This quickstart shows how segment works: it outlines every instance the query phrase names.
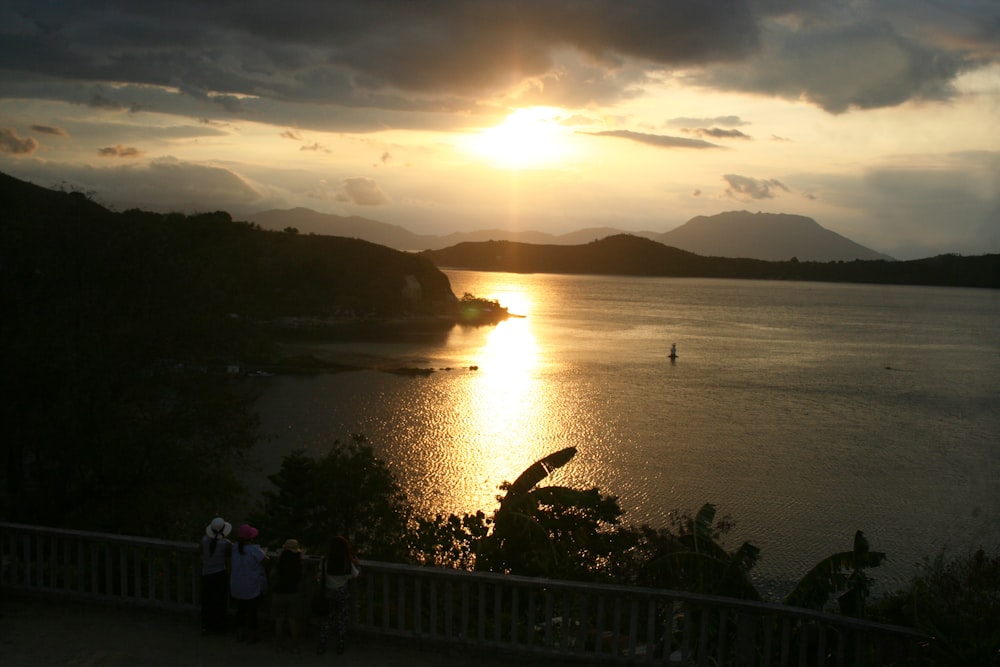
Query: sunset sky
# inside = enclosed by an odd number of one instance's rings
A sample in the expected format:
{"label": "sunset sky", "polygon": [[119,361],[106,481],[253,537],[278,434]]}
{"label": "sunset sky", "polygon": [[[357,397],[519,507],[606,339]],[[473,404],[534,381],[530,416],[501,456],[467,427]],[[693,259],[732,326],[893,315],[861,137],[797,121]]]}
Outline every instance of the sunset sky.
{"label": "sunset sky", "polygon": [[83,190],[114,209],[250,212],[299,206],[342,215],[358,215],[430,235],[499,227],[560,233],[598,226],[665,232],[693,217],[740,209],[805,215],[861,244],[904,260],[938,254],[1000,252],[1000,0],[552,0],[464,1],[452,0],[122,1],[0,0],[0,171],[44,186]]}

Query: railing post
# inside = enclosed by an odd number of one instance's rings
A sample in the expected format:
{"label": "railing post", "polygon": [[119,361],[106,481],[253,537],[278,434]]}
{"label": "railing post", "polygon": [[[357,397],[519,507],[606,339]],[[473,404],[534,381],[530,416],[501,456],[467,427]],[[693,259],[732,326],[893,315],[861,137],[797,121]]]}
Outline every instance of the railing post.
{"label": "railing post", "polygon": [[414,588],[414,598],[412,627],[413,631],[413,636],[419,638],[423,633],[423,583],[419,578],[414,578],[413,584]]}

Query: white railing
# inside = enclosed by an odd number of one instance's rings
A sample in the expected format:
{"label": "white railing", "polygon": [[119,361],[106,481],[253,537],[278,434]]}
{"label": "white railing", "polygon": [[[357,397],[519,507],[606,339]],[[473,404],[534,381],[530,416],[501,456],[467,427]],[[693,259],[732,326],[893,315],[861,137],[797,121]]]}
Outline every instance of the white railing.
{"label": "white railing", "polygon": [[[658,589],[592,584],[365,561],[362,576],[354,582],[353,630],[365,633],[609,664],[772,666],[886,665],[919,656],[927,638],[907,629],[790,607]],[[0,523],[0,586],[6,589],[129,602],[166,608],[195,609],[200,603],[200,564],[197,544]],[[304,601],[311,594],[316,578],[307,575]],[[307,558],[311,575],[318,559]]]}

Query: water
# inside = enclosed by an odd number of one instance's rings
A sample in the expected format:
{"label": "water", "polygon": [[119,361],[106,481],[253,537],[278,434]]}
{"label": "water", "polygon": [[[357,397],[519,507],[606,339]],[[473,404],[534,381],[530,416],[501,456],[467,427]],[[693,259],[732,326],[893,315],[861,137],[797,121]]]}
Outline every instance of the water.
{"label": "water", "polygon": [[[454,291],[495,299],[524,316],[492,327],[454,329],[442,339],[317,346],[315,352],[378,364],[439,369],[428,377],[405,377],[374,371],[268,379],[260,404],[263,430],[270,436],[258,453],[265,472],[276,470],[284,453],[298,447],[320,454],[334,440],[363,432],[394,471],[419,509],[427,514],[495,509],[499,483],[512,480],[537,458],[572,444],[580,453],[548,481],[618,495],[627,522],[665,526],[671,511],[692,511],[709,501],[737,522],[726,543],[733,548],[746,539],[763,549],[756,576],[764,588],[779,590],[830,553],[850,549],[855,530],[863,530],[874,549],[887,552],[890,561],[874,573],[884,589],[901,585],[923,558],[1000,547],[1000,297],[996,291],[945,288],[447,271]],[[677,344],[677,362],[667,359],[672,342]]]}

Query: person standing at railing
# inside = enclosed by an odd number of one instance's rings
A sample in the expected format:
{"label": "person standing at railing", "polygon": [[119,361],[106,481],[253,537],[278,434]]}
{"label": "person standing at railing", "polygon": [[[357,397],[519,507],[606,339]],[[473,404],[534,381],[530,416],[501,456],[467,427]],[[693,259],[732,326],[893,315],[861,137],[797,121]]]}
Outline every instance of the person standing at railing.
{"label": "person standing at railing", "polygon": [[290,640],[289,649],[294,653],[298,653],[299,618],[301,614],[301,603],[300,588],[303,572],[303,550],[296,539],[287,539],[284,544],[275,564],[272,579],[272,615],[275,625],[275,634],[280,648],[285,649],[284,632],[286,624]]}
{"label": "person standing at railing", "polygon": [[220,517],[215,517],[206,528],[205,533],[201,538],[202,573],[201,586],[201,625],[203,634],[217,634],[226,632],[229,592],[229,574],[227,570],[233,544],[227,539],[233,526]]}
{"label": "person standing at railing", "polygon": [[254,542],[259,535],[259,531],[248,524],[242,524],[237,531],[238,543],[232,553],[231,562],[230,593],[236,604],[237,639],[242,642],[255,643],[259,640],[258,623],[258,609],[267,589],[266,561],[268,557],[261,547]]}
{"label": "person standing at railing", "polygon": [[327,643],[332,629],[336,634],[336,652],[340,655],[345,649],[349,617],[350,589],[348,582],[360,574],[360,564],[349,541],[339,533],[332,541],[328,553],[321,561],[320,570],[321,583],[324,587],[329,604],[329,612],[321,627],[317,654],[325,653]]}

